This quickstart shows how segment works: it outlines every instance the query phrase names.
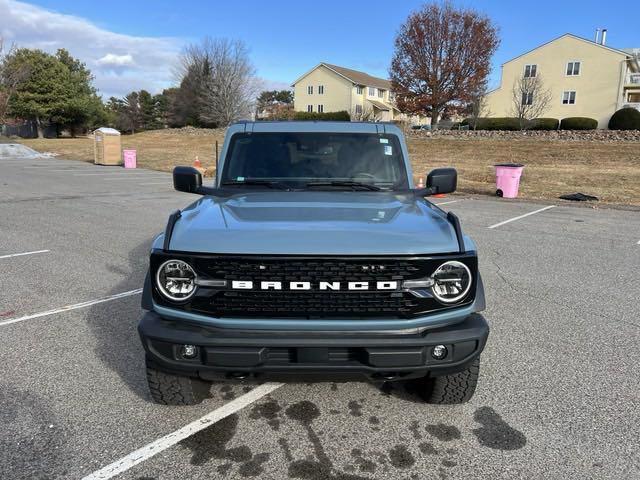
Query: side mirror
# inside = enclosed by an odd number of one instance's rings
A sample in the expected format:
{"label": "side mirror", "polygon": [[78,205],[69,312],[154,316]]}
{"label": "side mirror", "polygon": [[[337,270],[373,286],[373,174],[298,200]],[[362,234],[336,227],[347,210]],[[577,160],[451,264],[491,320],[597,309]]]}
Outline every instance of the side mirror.
{"label": "side mirror", "polygon": [[173,171],[173,182],[175,190],[188,193],[200,193],[199,191],[202,186],[202,176],[200,172],[193,167],[183,166],[176,166]]}
{"label": "side mirror", "polygon": [[457,185],[457,172],[455,168],[438,168],[431,171],[427,176],[427,181],[426,188],[431,191],[432,194],[443,194],[455,192]]}

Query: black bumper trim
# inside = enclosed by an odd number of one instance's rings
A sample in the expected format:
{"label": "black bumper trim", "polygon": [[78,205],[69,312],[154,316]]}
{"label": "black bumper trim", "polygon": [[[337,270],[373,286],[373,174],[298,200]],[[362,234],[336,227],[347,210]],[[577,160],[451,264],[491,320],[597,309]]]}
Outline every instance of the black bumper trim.
{"label": "black bumper trim", "polygon": [[[147,354],[147,359],[155,368],[175,374],[211,379],[248,375],[261,377],[292,373],[337,374],[345,373],[372,378],[412,378],[429,375],[436,376],[463,370],[481,353],[486,343],[489,331],[488,324],[482,315],[473,313],[458,324],[424,330],[411,330],[388,332],[337,332],[243,331],[213,328],[164,319],[154,312],[146,312],[140,321],[138,329]],[[190,344],[198,346],[198,356],[194,359],[181,359],[179,345]],[[448,347],[447,356],[441,360],[433,359],[430,349],[438,343]]]}

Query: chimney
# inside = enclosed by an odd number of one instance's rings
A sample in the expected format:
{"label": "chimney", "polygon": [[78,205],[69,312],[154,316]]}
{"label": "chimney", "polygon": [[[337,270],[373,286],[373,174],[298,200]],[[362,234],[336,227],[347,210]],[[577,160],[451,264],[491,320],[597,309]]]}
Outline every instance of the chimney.
{"label": "chimney", "polygon": [[601,44],[602,46],[606,45],[606,43],[607,29],[602,29]]}
{"label": "chimney", "polygon": [[599,43],[600,30],[598,27],[595,32],[594,42],[597,43]]}

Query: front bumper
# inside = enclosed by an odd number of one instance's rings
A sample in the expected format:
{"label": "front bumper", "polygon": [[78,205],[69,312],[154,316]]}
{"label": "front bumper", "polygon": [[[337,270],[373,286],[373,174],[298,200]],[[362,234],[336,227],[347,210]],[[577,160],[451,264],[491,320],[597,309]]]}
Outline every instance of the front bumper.
{"label": "front bumper", "polygon": [[[162,318],[154,311],[144,313],[138,328],[149,362],[155,368],[170,373],[212,380],[250,377],[283,378],[292,375],[309,374],[322,377],[366,377],[374,381],[407,379],[420,377],[445,375],[465,369],[483,351],[490,329],[483,315],[472,313],[459,323],[431,328],[388,331],[292,331],[227,329]],[[180,347],[185,344],[198,346],[197,355],[192,359],[183,358]],[[431,353],[434,345],[446,345],[448,354],[442,359],[435,359]]]}

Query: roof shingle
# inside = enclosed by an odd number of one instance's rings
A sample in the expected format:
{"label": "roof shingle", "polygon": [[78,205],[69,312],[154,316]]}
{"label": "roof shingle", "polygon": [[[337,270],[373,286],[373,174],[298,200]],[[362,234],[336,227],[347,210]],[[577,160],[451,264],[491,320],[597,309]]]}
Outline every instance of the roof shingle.
{"label": "roof shingle", "polygon": [[391,89],[391,82],[388,80],[372,76],[364,72],[354,70],[322,62],[321,64],[347,78],[356,84],[384,89]]}

